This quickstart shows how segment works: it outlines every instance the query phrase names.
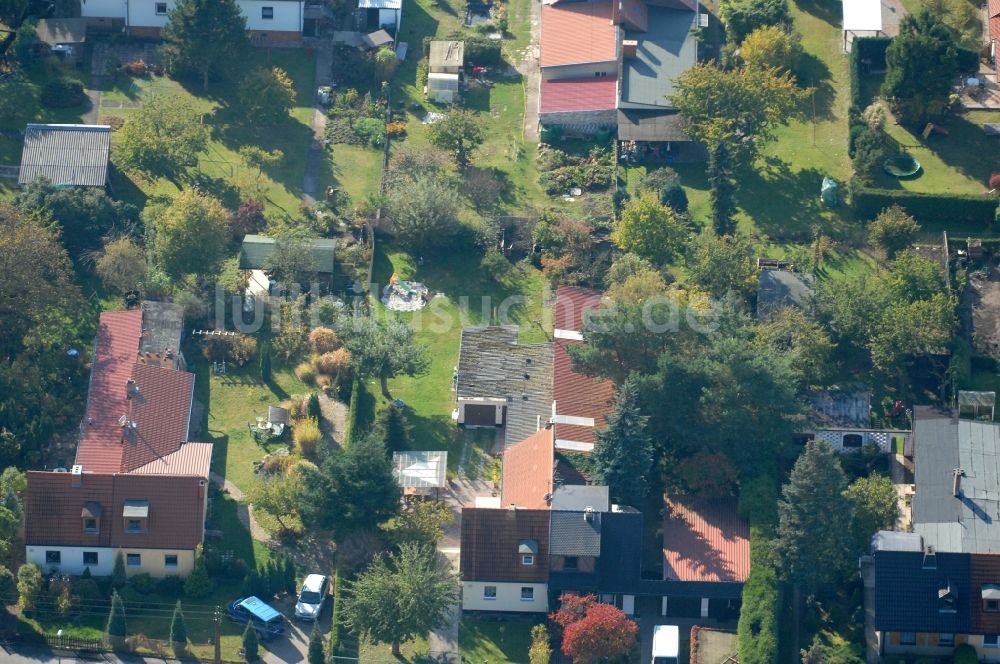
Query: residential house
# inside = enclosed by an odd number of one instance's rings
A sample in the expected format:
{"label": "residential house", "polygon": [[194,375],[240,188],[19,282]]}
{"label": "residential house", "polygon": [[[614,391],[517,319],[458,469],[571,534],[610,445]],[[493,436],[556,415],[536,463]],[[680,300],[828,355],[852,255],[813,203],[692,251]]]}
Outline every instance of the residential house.
{"label": "residential house", "polygon": [[[159,38],[162,28],[167,24],[169,12],[175,7],[176,0],[81,0],[81,16],[88,19],[93,27],[123,29],[132,37]],[[247,28],[252,37],[264,40],[298,42],[302,39],[305,0],[236,0],[247,21]]]}
{"label": "residential house", "polygon": [[503,427],[505,439],[509,444],[521,441],[544,428],[551,416],[552,400],[552,343],[518,344],[518,327],[514,325],[465,328],[462,333],[454,384],[456,396],[456,407],[452,416],[460,427]]}
{"label": "residential house", "polygon": [[967,643],[976,650],[980,662],[1000,662],[1000,554],[938,551],[927,545],[919,533],[879,532],[873,539],[870,555],[862,558],[862,571],[867,586],[873,590],[874,625],[879,656],[941,657],[950,658],[956,646]]}
{"label": "residential house", "polygon": [[461,76],[464,64],[464,41],[453,41],[435,40],[430,42],[429,51],[429,70],[427,84],[427,93],[428,97],[440,103],[449,104],[453,103],[458,99]]}
{"label": "residential house", "polygon": [[953,418],[949,413],[919,406],[915,411],[913,438],[915,473],[915,494],[912,501],[912,520],[914,532],[922,536],[924,544],[939,552],[986,553],[1000,553],[1000,471],[1000,424]]}
{"label": "residential house", "polygon": [[160,338],[179,339],[180,333],[150,332],[145,315],[156,307],[146,308],[102,313],[95,345],[89,389],[75,461],[70,472],[29,471],[25,508],[26,559],[46,570],[76,575],[89,568],[93,575],[110,575],[118,552],[124,556],[127,574],[148,573],[157,577],[187,574],[193,569],[196,547],[203,542],[212,444],[189,441],[195,375],[178,368],[183,360],[175,350],[143,351]]}
{"label": "residential house", "polygon": [[600,291],[572,286],[559,286],[556,296],[554,316],[553,369],[553,393],[552,420],[555,425],[556,448],[561,450],[591,451],[596,441],[596,432],[604,428],[606,424],[606,417],[612,413],[615,386],[612,381],[600,378],[588,377],[573,370],[569,350],[571,346],[583,343],[583,332],[589,320],[590,314],[600,306],[603,295]]}
{"label": "residential house", "polygon": [[358,9],[365,11],[367,18],[367,26],[391,30],[392,34],[397,34],[401,23],[402,0],[359,0]]}
{"label": "residential house", "polygon": [[24,186],[42,178],[59,187],[106,187],[108,183],[111,126],[103,125],[53,124],[28,124],[25,133],[18,181],[19,185]]}
{"label": "residential house", "polygon": [[685,127],[668,98],[678,77],[697,62],[698,51],[696,33],[699,23],[698,4],[689,0],[586,0],[582,2],[555,0],[543,5],[540,59],[539,121],[544,126],[559,126],[577,133],[593,133],[600,129],[617,129],[619,140],[658,144],[669,153],[672,142],[689,142]]}
{"label": "residential house", "polygon": [[543,613],[552,609],[563,592],[591,593],[633,615],[638,601],[650,602],[666,615],[732,617],[749,570],[749,527],[736,517],[735,504],[692,506],[673,511],[665,524],[663,568],[644,575],[642,568],[643,515],[632,508],[610,504],[608,487],[559,484],[554,471],[555,432],[548,428],[504,450],[503,481],[499,508],[463,508],[461,523],[461,567],[464,611]]}

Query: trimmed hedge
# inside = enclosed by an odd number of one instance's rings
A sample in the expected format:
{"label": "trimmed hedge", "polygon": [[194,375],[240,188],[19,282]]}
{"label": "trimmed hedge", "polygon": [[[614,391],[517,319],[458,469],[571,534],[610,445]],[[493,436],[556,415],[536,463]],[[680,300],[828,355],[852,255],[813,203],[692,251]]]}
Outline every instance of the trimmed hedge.
{"label": "trimmed hedge", "polygon": [[897,204],[922,223],[929,222],[945,223],[952,222],[969,222],[987,225],[995,223],[997,208],[997,199],[988,196],[969,194],[939,194],[875,188],[866,187],[856,180],[851,181],[851,205],[855,213],[861,218],[867,220],[873,219],[884,209]]}
{"label": "trimmed hedge", "polygon": [[340,654],[340,626],[339,612],[341,607],[340,598],[340,573],[337,569],[334,574],[333,587],[332,618],[327,651],[329,660],[332,663],[339,660],[333,659]]}
{"label": "trimmed hedge", "polygon": [[881,69],[885,67],[885,56],[887,48],[891,42],[891,38],[885,37],[864,37],[853,39],[849,61],[851,105],[859,112],[865,108],[870,100],[862,99],[861,77],[866,73],[864,69],[866,65],[870,68]]}
{"label": "trimmed hedge", "polygon": [[777,664],[779,653],[779,617],[782,595],[776,573],[771,565],[754,565],[743,589],[741,611],[738,626],[738,651],[741,664]]}

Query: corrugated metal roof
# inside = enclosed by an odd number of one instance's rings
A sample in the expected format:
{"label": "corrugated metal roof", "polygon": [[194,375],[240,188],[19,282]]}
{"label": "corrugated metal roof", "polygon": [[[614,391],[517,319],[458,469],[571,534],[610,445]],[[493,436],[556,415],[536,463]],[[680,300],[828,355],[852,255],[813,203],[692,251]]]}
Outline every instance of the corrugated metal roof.
{"label": "corrugated metal roof", "polygon": [[383,9],[400,10],[402,6],[402,0],[359,0],[358,8],[365,9]]}
{"label": "corrugated metal roof", "polygon": [[540,43],[540,67],[615,61],[617,56],[618,28],[611,22],[612,3],[604,0],[546,5],[542,7],[542,27]]}
{"label": "corrugated metal roof", "polygon": [[42,177],[57,185],[65,185],[102,187],[106,186],[110,145],[110,127],[105,125],[82,125],[28,124],[25,133],[18,184],[23,186]]}
{"label": "corrugated metal roof", "polygon": [[553,490],[554,456],[554,438],[552,428],[541,430],[528,438],[510,446],[503,452],[502,475],[501,504],[505,508],[511,505],[527,509],[549,509],[549,502],[545,496],[551,496]]}
{"label": "corrugated metal roof", "polygon": [[151,475],[181,475],[208,478],[213,447],[211,443],[200,443],[190,442],[184,444],[177,451],[152,461],[131,471],[130,474]]}
{"label": "corrugated metal roof", "polygon": [[589,513],[589,519],[584,511],[552,511],[550,526],[550,551],[551,555],[572,556],[588,556],[597,557],[601,555],[601,529],[602,513],[596,511]]}
{"label": "corrugated metal roof", "polygon": [[664,555],[664,578],[686,581],[729,582],[743,582],[748,578],[750,567],[750,529],[748,523],[738,517],[735,500],[710,501],[675,501],[669,501],[663,529]]}
{"label": "corrugated metal roof", "polygon": [[698,12],[650,6],[648,10],[648,30],[644,32],[627,32],[624,39],[637,40],[637,57],[623,60],[621,108],[672,108],[667,98],[674,92],[674,83],[679,76],[697,63],[698,44],[695,38]]}

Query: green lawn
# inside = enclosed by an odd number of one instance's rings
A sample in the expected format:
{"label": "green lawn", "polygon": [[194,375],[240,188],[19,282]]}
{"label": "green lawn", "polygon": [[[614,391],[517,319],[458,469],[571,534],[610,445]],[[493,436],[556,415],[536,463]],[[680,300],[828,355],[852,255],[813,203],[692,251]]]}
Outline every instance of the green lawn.
{"label": "green lawn", "polygon": [[[119,197],[141,205],[148,196],[172,195],[195,180],[204,189],[218,196],[229,205],[234,205],[248,192],[259,189],[261,198],[271,212],[294,217],[299,216],[306,156],[312,138],[311,123],[315,76],[315,56],[300,49],[253,49],[247,66],[275,66],[284,69],[292,79],[297,95],[297,104],[287,119],[277,126],[251,127],[240,122],[237,96],[238,80],[228,79],[212,83],[206,93],[198,84],[190,85],[163,77],[133,78],[125,76],[107,83],[105,93],[110,100],[142,100],[153,94],[179,96],[205,114],[205,122],[211,127],[211,137],[207,148],[182,183],[160,178],[150,182],[119,175],[113,184]],[[265,171],[259,185],[252,184],[254,172],[237,153],[242,145],[255,145],[268,150],[280,149],[285,156],[278,165]],[[101,108],[101,121],[116,116],[127,118],[135,110],[116,108]],[[330,164],[325,162],[319,180],[321,186],[334,181]],[[237,186],[244,191],[242,195],[236,190]]]}
{"label": "green lawn", "polygon": [[528,651],[531,643],[530,631],[535,622],[527,620],[512,620],[498,623],[463,620],[460,624],[459,639],[459,649],[463,659],[480,664],[524,663],[528,661]]}
{"label": "green lawn", "polygon": [[[501,309],[511,296],[526,298],[523,304],[514,303],[509,312],[508,322],[521,325],[521,340],[526,342],[546,339],[540,327],[545,325],[541,306],[544,282],[540,273],[533,267],[521,264],[514,266],[508,274],[494,280],[481,269],[477,252],[454,253],[441,258],[427,258],[421,266],[412,256],[389,242],[377,243],[373,282],[384,285],[392,274],[425,283],[431,291],[442,293],[425,309],[419,312],[394,314],[377,305],[377,315],[394,315],[414,326],[418,342],[427,346],[431,364],[427,374],[416,378],[402,377],[389,381],[392,397],[405,401],[410,421],[414,428],[412,434],[414,446],[419,449],[443,449],[449,451],[449,467],[455,470],[466,445],[471,446],[467,456],[474,465],[481,466],[476,460],[483,449],[488,449],[488,442],[480,439],[483,433],[463,432],[450,420],[455,401],[452,386],[453,370],[457,363],[460,337],[463,326],[489,323],[494,306]],[[380,392],[377,383],[372,381],[367,388],[373,394]]]}

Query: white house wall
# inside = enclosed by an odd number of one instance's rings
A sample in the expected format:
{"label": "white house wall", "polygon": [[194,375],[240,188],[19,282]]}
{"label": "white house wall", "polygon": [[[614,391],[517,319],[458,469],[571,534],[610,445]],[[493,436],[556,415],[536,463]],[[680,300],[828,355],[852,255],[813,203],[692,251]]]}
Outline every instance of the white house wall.
{"label": "white house wall", "polygon": [[[90,567],[91,574],[95,576],[108,576],[112,574],[116,556],[120,550],[124,557],[131,553],[140,555],[139,565],[126,566],[127,575],[147,573],[156,578],[173,575],[186,576],[192,571],[194,562],[194,551],[187,549],[149,549],[105,547],[34,545],[26,547],[26,561],[35,563],[46,573],[53,571],[75,576],[83,573],[86,567]],[[83,565],[83,552],[95,552],[99,555],[97,565]],[[60,564],[52,564],[46,562],[47,551],[60,551]],[[177,559],[177,566],[166,567],[165,555],[175,555]]]}
{"label": "white house wall", "polygon": [[[284,0],[238,0],[238,4],[248,19],[247,26],[249,30],[261,32],[301,32],[303,27],[303,2]],[[273,7],[273,19],[268,20],[262,18],[262,11],[263,7]]]}
{"label": "white house wall", "polygon": [[[237,3],[246,17],[248,30],[265,33],[276,32],[290,32],[301,33],[303,25],[303,3],[295,0],[238,0]],[[81,0],[81,13],[83,17],[106,18],[126,18],[129,27],[140,28],[162,28],[168,21],[166,13],[157,14],[156,10],[157,0]],[[266,7],[273,8],[273,18],[264,20],[262,9]],[[174,8],[175,0],[166,0],[166,8],[168,12]]]}
{"label": "white house wall", "polygon": [[87,18],[91,17],[98,18],[107,18],[124,19],[126,16],[126,0],[81,0],[81,16]]}
{"label": "white house wall", "polygon": [[[547,613],[549,609],[547,584],[525,583],[468,582],[463,582],[463,609],[473,611],[517,612],[531,613]],[[534,589],[534,600],[526,601],[521,599],[521,588],[530,587]],[[496,599],[484,599],[484,590],[485,586],[496,586]]]}

